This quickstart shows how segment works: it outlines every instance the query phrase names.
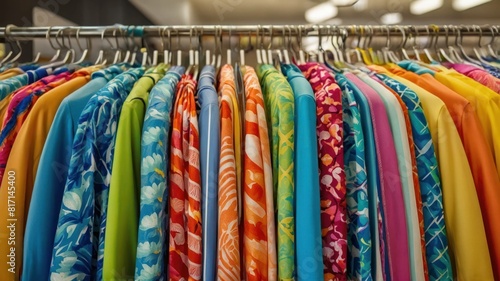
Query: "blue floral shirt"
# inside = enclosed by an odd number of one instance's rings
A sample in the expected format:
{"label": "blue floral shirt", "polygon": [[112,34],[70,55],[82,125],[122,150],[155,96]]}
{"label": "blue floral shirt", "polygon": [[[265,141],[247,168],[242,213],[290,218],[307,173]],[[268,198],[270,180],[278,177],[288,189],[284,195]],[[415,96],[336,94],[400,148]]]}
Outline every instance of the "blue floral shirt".
{"label": "blue floral shirt", "polygon": [[122,105],[134,84],[144,73],[144,69],[138,67],[117,76],[91,98],[80,116],[78,128],[74,139],[71,159],[55,236],[50,273],[51,280],[102,280],[102,271],[105,227],[106,223],[106,213],[116,132]]}
{"label": "blue floral shirt", "polygon": [[141,146],[141,155],[142,159],[141,170],[141,182],[140,211],[135,276],[135,280],[165,280],[165,255],[168,250],[166,224],[167,219],[166,204],[168,200],[168,191],[167,187],[169,135],[171,119],[171,112],[177,85],[184,71],[184,67],[173,67],[166,74],[154,87],[150,93],[143,128]]}

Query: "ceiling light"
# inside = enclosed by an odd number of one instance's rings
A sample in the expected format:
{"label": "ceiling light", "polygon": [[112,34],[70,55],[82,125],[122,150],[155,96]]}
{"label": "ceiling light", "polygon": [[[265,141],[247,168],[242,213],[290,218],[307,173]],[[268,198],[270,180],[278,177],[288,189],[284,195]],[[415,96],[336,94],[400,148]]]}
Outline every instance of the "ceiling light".
{"label": "ceiling light", "polygon": [[327,1],[327,2],[322,3],[309,9],[305,12],[305,17],[308,22],[313,23],[319,23],[335,17],[338,13],[338,9],[331,2]]}
{"label": "ceiling light", "polygon": [[489,2],[493,1],[491,0],[454,0],[452,5],[454,10],[461,11],[466,10],[479,5]]}
{"label": "ceiling light", "polygon": [[403,19],[403,17],[401,13],[387,13],[382,16],[381,16],[380,20],[382,24],[390,25],[392,24],[396,24],[400,23]]}
{"label": "ceiling light", "polygon": [[417,0],[413,2],[412,2],[410,6],[410,12],[415,15],[419,15],[427,13],[434,10],[438,9],[443,6],[443,0]]}

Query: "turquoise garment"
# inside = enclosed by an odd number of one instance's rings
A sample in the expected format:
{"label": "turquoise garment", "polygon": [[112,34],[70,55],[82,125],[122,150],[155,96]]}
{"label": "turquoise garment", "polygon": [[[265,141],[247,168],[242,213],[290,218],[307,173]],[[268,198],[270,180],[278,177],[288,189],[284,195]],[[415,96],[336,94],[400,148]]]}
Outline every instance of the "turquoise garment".
{"label": "turquoise garment", "polygon": [[143,125],[141,145],[141,156],[142,160],[141,173],[140,211],[135,272],[135,280],[166,280],[165,267],[165,258],[168,253],[168,238],[167,225],[168,219],[166,207],[168,200],[168,178],[169,164],[168,160],[169,136],[172,109],[177,85],[185,68],[176,66],[169,70],[166,74],[152,89],[148,98],[148,105]]}
{"label": "turquoise garment", "polygon": [[349,219],[348,228],[348,259],[347,268],[348,280],[354,280],[369,281],[374,279],[372,275],[372,253],[374,246],[370,229],[370,220],[377,221],[376,213],[371,213],[368,191],[368,183],[365,152],[365,139],[361,122],[362,118],[356,101],[351,86],[344,82],[342,98],[343,113],[344,143],[344,158],[346,178],[347,200],[347,207]]}
{"label": "turquoise garment", "polygon": [[416,63],[411,61],[406,60],[398,63],[399,66],[405,69],[416,73],[420,75],[425,74],[429,74],[433,76],[435,75],[435,71],[429,69]]}
{"label": "turquoise garment", "polygon": [[218,96],[215,86],[216,78],[216,72],[214,66],[207,65],[201,71],[198,83],[198,101],[200,105],[199,122],[200,154],[201,187],[202,191],[202,221],[203,225],[202,238],[203,246],[202,257],[202,280],[209,281],[215,281],[217,278],[217,257],[218,217],[218,181],[220,146],[220,118]]}
{"label": "turquoise garment", "polygon": [[71,159],[55,236],[50,273],[51,280],[69,279],[88,280],[93,279],[102,280],[103,249],[108,197],[117,125],[122,105],[134,84],[144,73],[144,69],[139,68],[130,70],[116,77],[90,99],[80,117],[77,131],[74,139]]}
{"label": "turquoise garment", "polygon": [[289,64],[282,64],[281,68],[289,83],[294,93],[295,103],[295,138],[294,142],[295,146],[295,186],[296,210],[295,214],[296,224],[296,261],[298,276],[298,280],[323,280],[323,257],[321,253],[322,245],[320,209],[319,169],[316,130],[316,104],[313,90],[311,86],[300,70],[295,65]]}
{"label": "turquoise garment", "polygon": [[383,229],[378,227],[382,225],[381,221],[384,217],[383,207],[380,203],[380,182],[378,168],[378,162],[375,144],[371,113],[368,102],[364,96],[358,88],[342,74],[336,74],[335,78],[343,92],[351,91],[359,107],[362,129],[364,137],[365,155],[366,159],[368,195],[369,207],[369,211],[375,219],[370,219],[370,227],[372,243],[372,278],[379,281],[382,276],[382,257],[386,258],[385,255],[384,246],[381,242],[385,241]]}
{"label": "turquoise garment", "polygon": [[410,145],[408,140],[406,124],[404,114],[400,104],[396,97],[390,91],[377,81],[362,72],[355,72],[359,78],[377,92],[384,104],[389,122],[396,150],[399,174],[401,181],[405,212],[406,216],[408,238],[410,254],[410,265],[412,280],[425,280],[422,247],[422,242],[420,238],[420,231],[414,182],[410,149]]}
{"label": "turquoise garment", "polygon": [[453,280],[451,262],[448,249],[448,241],[446,231],[443,209],[443,200],[441,184],[437,159],[428,124],[423,111],[418,95],[412,90],[401,83],[383,74],[376,74],[375,76],[400,95],[408,110],[414,139],[416,160],[422,198],[426,247],[426,257],[429,273],[430,280]]}
{"label": "turquoise garment", "polygon": [[79,117],[89,99],[98,91],[105,86],[107,82],[123,71],[120,67],[113,66],[103,70],[94,72],[90,82],[64,99],[60,105],[51,127],[44,147],[41,156],[27,219],[24,241],[24,248],[22,280],[48,280],[51,256],[60,208],[72,152],[73,138],[76,133]]}

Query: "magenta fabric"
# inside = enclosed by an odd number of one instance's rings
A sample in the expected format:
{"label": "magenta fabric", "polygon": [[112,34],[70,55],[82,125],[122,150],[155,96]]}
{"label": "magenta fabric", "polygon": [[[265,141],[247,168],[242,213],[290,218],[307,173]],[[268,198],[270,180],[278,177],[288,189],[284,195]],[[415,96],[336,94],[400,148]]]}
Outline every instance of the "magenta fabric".
{"label": "magenta fabric", "polygon": [[369,104],[372,115],[374,131],[374,136],[377,153],[380,180],[382,188],[382,202],[385,213],[385,218],[383,221],[386,232],[386,251],[388,256],[389,268],[389,272],[392,280],[411,280],[409,254],[409,247],[407,233],[404,202],[403,197],[402,188],[394,142],[385,107],[381,98],[375,91],[352,73],[347,73],[346,77],[358,87],[367,99]]}
{"label": "magenta fabric", "polygon": [[489,73],[485,70],[471,65],[463,64],[443,63],[443,65],[449,68],[452,68],[458,72],[470,78],[471,78],[496,92],[500,94],[500,80]]}
{"label": "magenta fabric", "polygon": [[342,281],[347,279],[347,223],[346,190],[344,164],[343,133],[342,102],[342,92],[328,69],[318,63],[312,62],[298,66],[308,80],[315,92],[316,104],[316,131],[318,143],[318,152],[320,176],[321,220],[323,249],[324,279]]}

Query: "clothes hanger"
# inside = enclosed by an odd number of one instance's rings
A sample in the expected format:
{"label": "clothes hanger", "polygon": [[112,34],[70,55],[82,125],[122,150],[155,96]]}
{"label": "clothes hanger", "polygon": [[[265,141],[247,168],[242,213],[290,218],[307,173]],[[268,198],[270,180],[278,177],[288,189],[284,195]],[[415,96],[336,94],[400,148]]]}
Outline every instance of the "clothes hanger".
{"label": "clothes hanger", "polygon": [[[101,44],[101,48],[98,54],[97,60],[96,60],[94,64],[97,65],[102,65],[102,66],[106,65],[107,61],[104,56],[104,51],[102,46]],[[101,42],[103,42],[105,38],[105,36],[104,36],[107,29],[108,28],[104,28],[102,32],[101,33]],[[108,38],[106,38],[106,39],[111,46],[112,48],[112,45]]]}
{"label": "clothes hanger", "polygon": [[21,56],[22,52],[22,48],[20,43],[19,40],[15,40],[17,48],[19,51],[17,55],[15,55],[13,60],[10,60],[12,56],[14,53],[14,44],[11,43],[14,41],[11,35],[10,31],[12,27],[15,27],[15,25],[8,25],[5,30],[5,37],[9,43],[10,49],[9,53],[0,61],[0,65],[2,65],[2,66],[7,63],[7,64],[14,60],[14,61],[18,59]]}
{"label": "clothes hanger", "polygon": [[485,60],[484,59],[480,52],[480,51],[482,48],[483,47],[481,41],[482,41],[482,37],[483,35],[481,27],[477,25],[473,25],[473,32],[477,28],[479,32],[479,36],[478,45],[479,49],[478,49],[475,47],[473,47],[473,51],[476,57],[481,64],[484,64],[492,67],[496,67],[492,65],[491,64],[491,63]]}
{"label": "clothes hanger", "polygon": [[56,33],[56,37],[55,39],[59,46],[60,47],[59,50],[64,49],[62,48],[67,49],[65,57],[62,60],[58,61],[51,62],[48,64],[41,67],[43,69],[54,68],[59,67],[67,63],[71,56],[74,52],[74,49],[73,51],[69,48],[67,48],[64,44],[64,35],[62,38],[62,42],[60,42],[56,39],[58,38],[60,33],[63,33],[66,28],[62,28]]}
{"label": "clothes hanger", "polygon": [[239,52],[240,56],[240,62],[242,66],[245,66],[246,64],[246,54],[247,52],[251,52],[254,48],[253,49],[251,33],[250,31],[248,34],[248,41],[247,46],[245,49],[241,48]]}
{"label": "clothes hanger", "polygon": [[263,60],[261,54],[261,50],[262,44],[261,39],[262,41],[260,34],[260,25],[258,25],[256,32],[256,47],[257,45],[256,51],[257,63],[260,64],[258,65],[263,64]]}
{"label": "clothes hanger", "polygon": [[122,63],[128,63],[129,59],[131,59],[131,47],[129,43],[128,28],[131,26],[127,27],[127,31],[126,31],[122,28],[119,29],[120,33],[121,36],[125,44],[125,55],[123,61],[122,59]]}
{"label": "clothes hanger", "polygon": [[76,38],[77,44],[82,54],[81,58],[75,62],[72,63],[76,64],[80,64],[84,62],[87,57],[89,50],[91,47],[91,41],[88,37],[87,40],[87,44],[85,49],[83,49],[80,43],[79,36],[81,29],[81,27],[78,27],[76,33]]}
{"label": "clothes hanger", "polygon": [[425,26],[427,35],[430,39],[428,46],[425,46],[423,50],[425,58],[431,63],[437,63],[437,59],[436,61],[432,56],[431,53],[428,48],[432,47],[433,45],[434,37],[436,36],[432,35],[431,35],[430,31],[429,26]]}
{"label": "clothes hanger", "polygon": [[[195,35],[193,36],[197,36],[197,31],[196,27],[191,27],[190,32],[190,41],[189,62],[189,66],[186,72],[187,73],[191,74],[192,71],[192,76],[194,80],[197,80],[198,75],[199,63],[199,52],[198,50],[194,50],[192,43],[193,33],[193,28],[195,31]],[[200,43],[198,39],[198,48]]]}
{"label": "clothes hanger", "polygon": [[226,64],[231,65],[232,65],[232,54],[231,45],[232,35],[231,28],[229,28],[228,43],[228,47],[226,51]]}
{"label": "clothes hanger", "polygon": [[[441,55],[442,58],[448,62],[452,63],[456,63],[456,61],[449,56],[448,55],[444,49],[444,48],[440,47],[442,48],[438,48],[438,52],[437,53]],[[445,32],[445,44],[448,49],[450,48],[449,41],[449,30],[447,25],[444,26]],[[438,37],[436,37],[436,42],[435,40],[436,47],[437,49],[437,45]],[[438,57],[439,59],[439,56]],[[442,60],[441,61],[442,63]]]}
{"label": "clothes hanger", "polygon": [[493,49],[492,45],[493,45],[495,41],[496,35],[499,31],[497,27],[495,26],[490,26],[491,35],[491,39],[489,43],[487,44],[487,48],[489,56],[490,56],[496,60],[500,59],[499,58],[495,51]]}
{"label": "clothes hanger", "polygon": [[116,48],[116,49],[112,65],[119,63],[117,62],[122,61],[121,58],[121,50],[119,46],[120,46],[117,34],[117,30],[116,27],[113,31],[113,37],[115,38]]}
{"label": "clothes hanger", "polygon": [[407,27],[402,27],[398,25],[397,28],[400,29],[401,32],[403,37],[402,44],[400,50],[401,55],[404,60],[411,60],[410,56],[409,56],[407,51],[406,48],[407,41],[412,38],[412,34],[409,32],[408,31],[408,36],[406,36],[407,31],[406,30]]}
{"label": "clothes hanger", "polygon": [[298,30],[298,34],[299,38],[298,38],[299,56],[299,62],[298,60],[297,64],[302,64],[306,63],[306,58],[302,43],[302,32],[303,26],[301,25],[299,25]]}
{"label": "clothes hanger", "polygon": [[457,27],[455,26],[450,26],[450,27],[453,32],[454,37],[455,35],[455,46],[449,45],[448,47],[451,57],[456,61],[460,63],[465,63],[464,58],[463,59],[455,48],[457,46],[458,38]]}

